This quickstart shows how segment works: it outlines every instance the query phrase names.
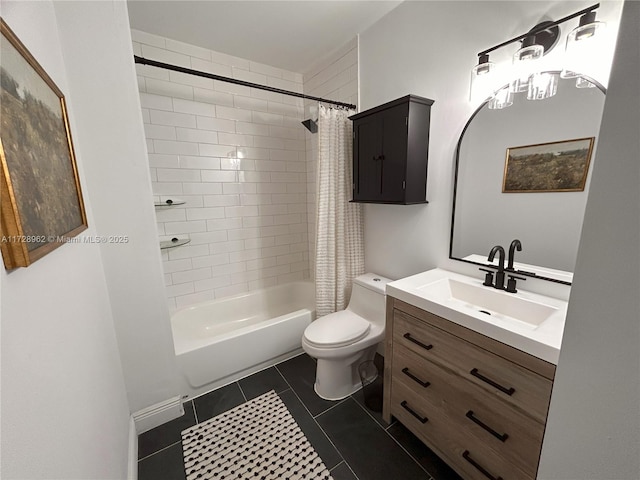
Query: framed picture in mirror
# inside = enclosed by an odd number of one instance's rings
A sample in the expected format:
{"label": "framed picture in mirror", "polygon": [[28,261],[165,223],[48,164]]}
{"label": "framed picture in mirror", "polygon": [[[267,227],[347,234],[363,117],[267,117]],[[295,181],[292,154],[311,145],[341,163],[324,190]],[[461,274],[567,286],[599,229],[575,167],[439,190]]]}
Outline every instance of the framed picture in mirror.
{"label": "framed picture in mirror", "polygon": [[594,137],[583,138],[508,148],[506,154],[502,192],[507,193],[564,192],[575,192],[584,190],[590,163],[594,141]]}
{"label": "framed picture in mirror", "polygon": [[54,82],[4,21],[0,19],[0,53],[2,60],[0,71],[0,213],[0,248],[6,269],[25,267],[62,245],[88,227],[73,148],[64,96]]}

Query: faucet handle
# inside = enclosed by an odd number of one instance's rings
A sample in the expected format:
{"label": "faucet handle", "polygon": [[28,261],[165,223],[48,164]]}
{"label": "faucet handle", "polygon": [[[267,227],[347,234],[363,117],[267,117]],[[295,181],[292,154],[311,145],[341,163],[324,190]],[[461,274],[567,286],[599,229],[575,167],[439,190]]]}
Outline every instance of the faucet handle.
{"label": "faucet handle", "polygon": [[516,279],[526,281],[526,278],[518,276],[512,274],[508,274],[508,277],[507,286],[505,290],[510,293],[517,293],[516,284]]}
{"label": "faucet handle", "polygon": [[479,268],[479,270],[486,272],[485,277],[485,281],[484,279],[483,285],[488,286],[493,286],[493,279],[494,271],[492,270],[487,269],[483,268]]}

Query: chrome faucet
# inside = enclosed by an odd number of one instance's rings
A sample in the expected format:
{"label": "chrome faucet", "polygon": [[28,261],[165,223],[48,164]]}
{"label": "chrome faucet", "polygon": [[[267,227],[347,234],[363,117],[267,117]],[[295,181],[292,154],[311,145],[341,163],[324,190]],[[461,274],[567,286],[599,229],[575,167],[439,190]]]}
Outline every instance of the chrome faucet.
{"label": "chrome faucet", "polygon": [[504,290],[504,283],[505,275],[504,271],[505,257],[505,251],[503,247],[499,245],[495,245],[491,250],[488,257],[488,261],[492,263],[494,259],[497,252],[499,260],[498,270],[495,276],[495,282],[493,286],[494,288]]}
{"label": "chrome faucet", "polygon": [[508,263],[507,270],[513,271],[514,267],[515,251],[522,251],[522,245],[520,241],[521,240],[515,239],[511,242],[510,248],[509,246]]}

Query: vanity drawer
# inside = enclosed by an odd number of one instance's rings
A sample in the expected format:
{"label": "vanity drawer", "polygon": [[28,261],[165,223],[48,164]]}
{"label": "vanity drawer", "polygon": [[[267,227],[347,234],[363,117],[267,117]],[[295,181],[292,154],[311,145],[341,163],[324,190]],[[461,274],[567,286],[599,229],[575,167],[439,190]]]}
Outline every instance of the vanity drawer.
{"label": "vanity drawer", "polygon": [[504,456],[500,455],[453,422],[448,417],[441,409],[424,400],[415,390],[407,387],[402,383],[394,381],[392,388],[391,405],[391,414],[395,417],[460,474],[464,478],[468,480],[487,480],[491,479],[514,480],[522,480],[536,478],[530,473],[524,472],[507,460]]}
{"label": "vanity drawer", "polygon": [[447,418],[451,429],[457,431],[465,431],[467,436],[505,459],[533,477],[537,469],[545,426],[528,416],[496,399],[494,395],[470,383],[451,371],[445,370],[408,349],[400,347],[394,350],[393,356],[392,385],[392,396],[395,389],[399,387],[401,391],[412,390],[416,409],[425,408]]}
{"label": "vanity drawer", "polygon": [[[423,320],[414,317],[398,309],[393,309],[393,349],[404,347],[424,358],[454,372],[500,400],[518,409],[544,425],[546,420],[552,385],[552,381],[504,358],[488,351],[432,325]],[[503,351],[505,346],[501,344]]]}

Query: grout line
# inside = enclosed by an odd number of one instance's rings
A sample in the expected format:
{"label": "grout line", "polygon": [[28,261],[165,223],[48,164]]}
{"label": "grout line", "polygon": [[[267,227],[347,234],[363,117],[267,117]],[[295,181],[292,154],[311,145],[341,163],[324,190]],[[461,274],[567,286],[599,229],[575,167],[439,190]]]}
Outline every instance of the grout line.
{"label": "grout line", "polygon": [[433,478],[430,472],[427,471],[425,467],[423,467],[413,455],[392,435],[385,429],[382,429],[411,459],[416,463],[418,467],[424,471],[430,478]]}
{"label": "grout line", "polygon": [[181,440],[177,440],[179,441],[173,443],[142,458],[138,459],[138,463],[151,457],[163,451],[176,445],[177,444],[181,443]]}
{"label": "grout line", "polygon": [[193,401],[193,400],[188,401],[191,403],[193,409],[195,420],[196,425],[200,423],[199,422],[196,407],[194,402]]}
{"label": "grout line", "polygon": [[[376,424],[377,425],[384,430],[389,427],[385,427],[379,423],[377,419],[372,414],[367,407],[359,402],[358,401],[355,397],[353,397],[354,394],[350,395],[350,396],[362,410],[364,410],[370,418],[372,418]],[[356,393],[358,392],[353,392]],[[363,394],[364,396],[364,391]]]}
{"label": "grout line", "polygon": [[346,401],[351,397],[349,396],[348,396],[343,399],[338,401],[337,402],[321,412],[312,417],[315,419],[320,416],[326,413],[345,402]]}
{"label": "grout line", "polygon": [[249,401],[248,400],[241,386],[237,380],[236,382],[235,382],[240,390],[241,393],[243,397],[245,402]]}
{"label": "grout line", "polygon": [[384,429],[385,431],[389,430],[392,426],[396,425],[398,422],[398,421],[394,419],[393,418],[392,423],[391,423],[386,427]]}

